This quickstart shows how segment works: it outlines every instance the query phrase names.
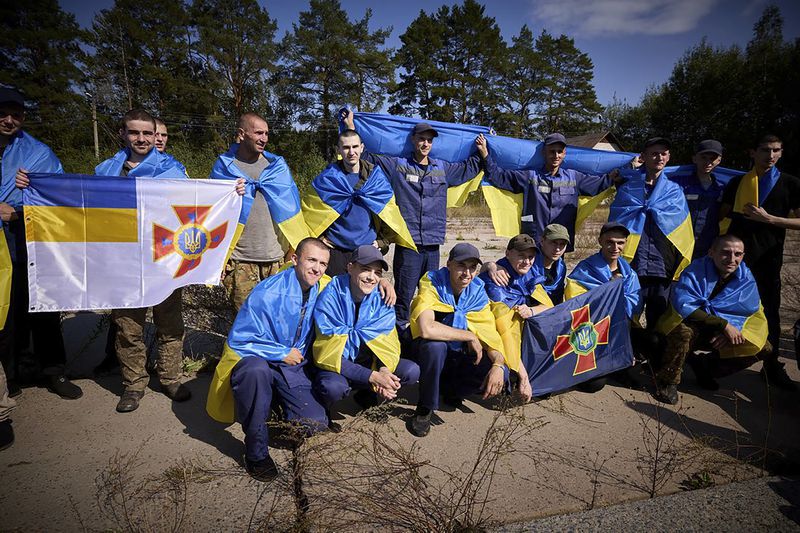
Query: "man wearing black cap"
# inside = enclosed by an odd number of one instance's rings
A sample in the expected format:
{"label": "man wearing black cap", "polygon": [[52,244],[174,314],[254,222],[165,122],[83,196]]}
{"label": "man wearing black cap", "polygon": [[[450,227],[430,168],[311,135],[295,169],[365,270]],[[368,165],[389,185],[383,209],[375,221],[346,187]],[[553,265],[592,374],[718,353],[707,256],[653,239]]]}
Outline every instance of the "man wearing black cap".
{"label": "man wearing black cap", "polygon": [[420,368],[419,399],[415,415],[409,422],[409,430],[418,437],[426,436],[430,429],[432,413],[439,407],[439,394],[441,389],[447,403],[458,406],[465,396],[483,391],[483,399],[500,394],[508,379],[508,370],[503,353],[503,343],[498,333],[483,282],[477,275],[481,262],[479,251],[470,243],[458,243],[450,252],[446,267],[427,273],[420,281],[418,294],[412,303],[410,328],[413,336],[417,340],[417,358]]}
{"label": "man wearing black cap", "polygon": [[768,324],[769,334],[768,340],[772,348],[764,362],[762,374],[771,384],[790,391],[798,389],[796,383],[791,380],[778,360],[780,335],[781,275],[786,229],[798,229],[798,220],[789,218],[790,213],[800,210],[800,179],[779,170],[776,165],[782,155],[783,145],[781,139],[774,135],[763,135],[749,152],[754,166],[747,174],[732,179],[725,188],[720,211],[721,228],[728,225],[727,231],[742,239],[746,252],[744,260],[755,278]]}
{"label": "man wearing black cap", "polygon": [[692,160],[694,164],[694,171],[689,174],[679,174],[673,173],[670,178],[681,186],[684,192],[691,215],[695,241],[693,259],[706,255],[719,231],[719,211],[724,185],[719,182],[713,174],[713,170],[721,163],[723,150],[722,144],[718,141],[710,139],[699,142]]}
{"label": "man wearing black cap", "polygon": [[[476,154],[461,162],[453,163],[429,157],[434,139],[439,134],[429,123],[419,123],[414,127],[411,138],[414,149],[412,157],[393,157],[363,152],[362,159],[380,166],[389,178],[395,193],[397,203],[418,251],[397,246],[394,253],[393,270],[398,301],[396,307],[398,327],[404,331],[409,324],[409,307],[419,280],[425,272],[439,269],[439,247],[444,243],[447,211],[447,187],[460,185],[477,176],[483,169],[483,159]],[[355,129],[352,111],[347,110],[343,118],[346,129]]]}
{"label": "man wearing black cap", "polygon": [[612,186],[618,175],[618,170],[602,176],[589,175],[575,170],[560,168],[567,154],[566,138],[560,133],[553,133],[546,136],[543,142],[543,148],[545,163],[543,168],[535,170],[507,170],[498,166],[489,152],[485,138],[478,141],[478,151],[486,160],[486,179],[496,187],[523,195],[523,202],[521,222],[521,231],[530,235],[538,242],[542,237],[545,227],[553,222],[567,227],[570,238],[567,251],[573,251],[575,227],[578,210],[578,197],[582,195],[594,196]]}
{"label": "man wearing black cap", "polygon": [[33,337],[33,351],[47,377],[49,389],[63,398],[76,399],[83,395],[81,389],[66,378],[64,368],[66,357],[58,312],[38,313],[28,313],[28,292],[27,255],[24,224],[22,214],[22,192],[16,186],[17,177],[28,172],[51,173],[63,174],[63,169],[59,160],[49,147],[23,131],[25,116],[25,106],[23,96],[14,89],[0,88],[0,157],[2,161],[2,182],[0,186],[0,215],[12,262],[10,306],[5,326],[0,335],[0,353],[9,376],[15,377],[13,369],[19,361],[14,358],[27,349]]}
{"label": "man wearing black cap", "polygon": [[314,381],[314,392],[321,404],[327,409],[350,393],[353,387],[360,389],[355,399],[363,407],[374,405],[377,401],[394,399],[402,385],[417,383],[420,369],[414,362],[400,358],[400,346],[395,324],[395,311],[382,300],[377,288],[384,272],[389,268],[380,251],[372,245],[361,245],[353,254],[345,274],[334,277],[319,297],[314,313],[316,336],[313,347],[314,361],[319,370]]}

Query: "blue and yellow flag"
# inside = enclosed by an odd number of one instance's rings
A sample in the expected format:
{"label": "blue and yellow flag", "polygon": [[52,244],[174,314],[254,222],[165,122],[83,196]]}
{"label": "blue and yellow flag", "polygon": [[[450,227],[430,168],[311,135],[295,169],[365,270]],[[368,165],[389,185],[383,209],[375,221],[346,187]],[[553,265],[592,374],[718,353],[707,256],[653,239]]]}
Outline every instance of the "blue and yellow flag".
{"label": "blue and yellow flag", "polygon": [[253,181],[234,163],[239,144],[233,143],[227,152],[219,156],[212,167],[210,178],[236,180],[242,177],[246,182],[246,193],[243,199],[242,210],[230,253],[236,245],[247,221],[256,191],[262,192],[267,203],[273,221],[290,245],[295,248],[302,239],[308,237],[308,229],[302,213],[299,192],[284,158],[265,151],[262,155],[270,162],[257,181]]}
{"label": "blue and yellow flag", "polygon": [[[220,422],[229,423],[234,422],[234,402],[230,382],[230,375],[237,363],[244,357],[260,357],[271,362],[280,363],[294,347],[305,357],[311,340],[313,312],[321,289],[320,283],[310,289],[306,303],[294,268],[288,268],[266,279],[255,287],[239,311],[228,336],[220,362],[217,366],[209,388],[206,410],[211,417]],[[285,376],[289,381],[295,373],[287,372]]]}
{"label": "blue and yellow flag", "polygon": [[[545,290],[555,305],[559,303],[563,300],[563,293],[566,276],[566,264],[562,256],[556,262],[556,273],[552,281],[549,283],[545,280],[542,284]],[[534,267],[538,269],[542,272],[545,272],[544,260],[544,256],[540,249],[537,254],[534,260]],[[556,300],[553,300],[554,296],[557,296]]]}
{"label": "blue and yellow flag", "polygon": [[[567,282],[565,290],[565,299],[568,300],[585,293],[612,280],[612,274],[609,266],[601,252],[597,253],[579,262],[567,278]],[[643,304],[640,300],[640,285],[637,274],[633,271],[629,264],[624,258],[620,257],[618,261],[618,266],[622,275],[626,305],[626,312],[629,318],[632,318],[640,313]]]}
{"label": "blue and yellow flag", "polygon": [[522,345],[522,358],[530,380],[534,396],[565,390],[578,384],[633,365],[633,358],[626,307],[625,289],[622,280],[613,280],[543,312],[524,322]]}
{"label": "blue and yellow flag", "polygon": [[[414,338],[420,338],[418,318],[427,309],[435,312],[452,313],[444,323],[449,326],[457,329],[468,330],[474,333],[482,343],[490,349],[503,353],[503,343],[496,329],[494,316],[491,311],[489,299],[484,289],[484,283],[480,278],[476,278],[461,292],[457,303],[453,293],[447,268],[443,267],[437,270],[428,272],[421,278],[417,294],[411,303],[410,320],[411,333]],[[453,348],[461,348],[461,342]]]}
{"label": "blue and yellow flag", "polygon": [[768,332],[766,319],[760,301],[757,285],[750,270],[745,263],[741,263],[732,275],[733,277],[718,294],[710,298],[712,292],[720,279],[719,274],[712,259],[707,256],[695,260],[684,271],[672,289],[670,297],[670,308],[657,324],[657,330],[666,335],[691,314],[698,309],[722,318],[741,332],[746,341],[743,345],[727,347],[719,352],[726,357],[754,355],[760,351],[766,343]]}
{"label": "blue and yellow flag", "polygon": [[542,305],[553,308],[553,303],[544,286],[545,278],[543,271],[534,263],[529,271],[523,275],[517,274],[506,257],[496,261],[497,266],[504,268],[511,278],[507,286],[503,287],[493,282],[486,272],[479,276],[484,281],[487,294],[491,302],[490,306],[495,319],[496,328],[503,342],[505,359],[509,368],[518,373],[521,360],[521,348],[522,328],[524,321],[513,309],[518,305],[525,305],[528,297],[532,298]]}
{"label": "blue and yellow flag", "polygon": [[623,172],[628,179],[618,187],[616,196],[610,207],[609,220],[618,222],[626,226],[630,232],[623,254],[628,261],[632,261],[639,244],[647,215],[651,215],[660,230],[677,250],[681,258],[672,278],[676,281],[683,269],[690,263],[694,245],[694,236],[690,213],[681,187],[674,182],[669,180],[666,171],[662,172],[651,193],[647,195],[645,189],[645,172],[637,170]]}
{"label": "blue and yellow flag", "polygon": [[361,301],[357,317],[355,305],[350,288],[350,277],[346,274],[334,276],[319,298],[314,313],[316,336],[313,345],[314,362],[320,369],[340,373],[342,357],[354,362],[362,343],[366,345],[392,373],[396,368],[400,358],[400,342],[395,327],[396,319],[395,310],[384,303],[377,287]]}
{"label": "blue and yellow flag", "polygon": [[[187,178],[184,166],[173,157],[160,152],[153,147],[142,161],[127,173],[127,177],[156,178],[172,178],[176,179]],[[95,174],[103,176],[121,176],[124,164],[130,158],[130,150],[126,148],[119,151],[115,155],[95,166]]]}
{"label": "blue and yellow flag", "polygon": [[0,233],[0,329],[2,329],[5,325],[10,305],[10,300],[12,276],[12,264],[5,233]]}
{"label": "blue and yellow flag", "polygon": [[[734,204],[732,208],[732,213],[744,214],[744,206],[750,203],[756,206],[761,206],[763,201],[769,194],[778,180],[780,173],[777,167],[773,166],[759,178],[754,169],[752,169],[743,176],[737,188],[735,196]],[[727,232],[731,222],[730,215],[724,219],[720,221],[720,233],[723,234]]]}
{"label": "blue and yellow flag", "polygon": [[415,250],[416,246],[397,205],[391,184],[381,168],[376,165],[361,188],[357,190],[348,182],[347,177],[337,164],[331,164],[313,180],[311,188],[302,201],[302,211],[311,236],[318,237],[336,220],[349,209],[354,201],[358,201],[385,224],[391,231],[387,232],[391,242]]}

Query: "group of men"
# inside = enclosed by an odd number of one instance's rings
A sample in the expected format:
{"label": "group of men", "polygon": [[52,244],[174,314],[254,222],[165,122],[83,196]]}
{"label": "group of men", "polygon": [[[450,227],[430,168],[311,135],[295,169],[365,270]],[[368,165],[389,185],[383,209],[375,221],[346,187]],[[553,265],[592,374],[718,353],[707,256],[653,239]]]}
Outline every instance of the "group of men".
{"label": "group of men", "polygon": [[[239,119],[236,143],[214,163],[210,178],[234,180],[248,217],[222,278],[237,313],[209,391],[207,410],[215,420],[241,423],[245,434],[245,467],[256,479],[270,479],[279,472],[269,453],[267,419],[275,409],[309,433],[331,427],[331,409],[354,389],[357,404],[366,407],[395,398],[402,387],[419,382],[418,406],[407,427],[418,438],[427,435],[441,400],[456,406],[468,395],[479,393],[486,399],[514,388],[526,402],[536,389],[529,376],[530,357],[520,347],[522,324],[565,300],[617,279],[624,287],[626,312],[633,330],[641,329],[639,316],[644,312],[648,342],[642,343],[656,374],[655,398],[675,404],[682,367],[688,360],[703,387],[718,386],[713,378],[762,358],[765,378],[781,388],[795,389],[777,358],[781,262],[786,228],[800,228],[789,215],[800,206],[800,180],[776,169],[783,145],[772,135],[759,140],[752,152],[754,169],[723,187],[713,173],[722,158],[722,144],[711,139],[698,144],[694,174],[668,176],[670,142],[662,137],[648,140],[634,166],[597,177],[563,167],[568,145],[562,134],[549,134],[542,143],[545,166],[534,170],[503,170],[491,155],[491,141],[480,135],[475,139],[476,153],[462,162],[447,162],[429,157],[438,132],[431,124],[417,123],[411,134],[413,152],[403,157],[367,153],[348,110],[336,145],[339,158],[316,177],[302,203],[311,236],[294,241],[272,214],[298,193],[293,181],[281,188],[269,186],[286,162],[266,150],[269,128],[264,118],[249,112]],[[24,100],[15,90],[0,90],[0,145],[3,149],[0,208],[13,266],[11,307],[0,340],[6,371],[31,340],[54,392],[64,398],[78,398],[82,392],[64,376],[63,342],[57,313],[27,313],[27,282],[20,190],[30,185],[29,172],[62,173],[60,162],[46,146],[23,132]],[[485,264],[475,246],[462,242],[450,249],[445,267],[440,268],[440,249],[446,234],[447,188],[462,185],[481,173],[495,187],[522,194],[521,233],[509,241],[504,257]],[[122,150],[96,167],[97,175],[186,179],[185,167],[166,152],[166,126],[142,110],[130,110],[121,121]],[[114,342],[125,388],[116,408],[123,413],[137,409],[149,380],[143,335],[146,309],[121,309],[112,312]],[[152,310],[159,341],[157,369],[162,391],[174,401],[187,401],[191,394],[180,382],[183,329],[179,289]],[[580,262],[568,276],[564,255],[574,249],[579,197],[595,195],[617,186],[608,223],[601,227],[598,252]],[[0,437],[13,434],[6,414],[13,404],[0,373]],[[694,257],[677,235],[684,228],[674,222],[684,212],[695,244]],[[393,286],[382,277],[389,269],[384,254],[394,242]],[[749,333],[760,320],[768,325],[769,340]],[[601,377],[582,384],[582,391],[596,391],[605,383]],[[715,357],[702,358],[693,352],[707,347]],[[719,223],[730,220],[729,228],[719,237]]]}

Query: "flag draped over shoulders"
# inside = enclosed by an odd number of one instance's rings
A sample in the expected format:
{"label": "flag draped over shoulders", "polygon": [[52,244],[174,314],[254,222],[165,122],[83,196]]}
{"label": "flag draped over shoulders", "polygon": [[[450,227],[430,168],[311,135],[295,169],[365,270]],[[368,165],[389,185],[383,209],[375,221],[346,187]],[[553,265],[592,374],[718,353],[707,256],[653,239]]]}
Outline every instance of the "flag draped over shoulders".
{"label": "flag draped over shoulders", "polygon": [[666,171],[658,178],[651,193],[646,195],[644,172],[636,170],[623,173],[628,179],[618,187],[616,196],[610,207],[609,220],[618,222],[626,226],[630,232],[623,254],[628,261],[632,260],[638,247],[648,214],[653,217],[659,229],[677,250],[681,258],[673,279],[677,280],[681,272],[691,261],[694,243],[694,237],[690,213],[682,189],[674,182],[668,179]]}
{"label": "flag draped over shoulders", "polygon": [[[171,156],[164,154],[153,148],[138,165],[134,167],[127,173],[127,177],[156,178],[169,178],[174,179],[187,178],[184,166]],[[118,151],[115,155],[95,166],[95,174],[99,176],[120,176],[125,163],[131,155],[129,148]]]}
{"label": "flag draped over shoulders", "polygon": [[[780,177],[781,172],[775,165],[759,178],[754,168],[742,176],[736,191],[734,201],[732,208],[733,213],[743,214],[745,206],[750,203],[756,206],[760,206],[772,190]],[[721,233],[726,233],[730,225],[731,219],[728,217],[720,221],[720,227]]]}
{"label": "flag draped over shoulders", "polygon": [[347,177],[337,164],[331,164],[312,181],[312,187],[302,200],[302,211],[311,236],[318,237],[336,220],[349,209],[353,202],[357,200],[391,229],[392,241],[401,246],[416,250],[412,237],[397,205],[394,193],[388,179],[382,169],[376,164],[361,188],[357,190],[348,182]]}
{"label": "flag draped over shoulders", "polygon": [[745,356],[757,354],[766,343],[768,333],[766,319],[760,301],[757,285],[750,270],[745,263],[741,263],[728,282],[721,291],[712,298],[711,294],[720,278],[712,258],[706,256],[696,260],[686,268],[673,288],[670,297],[670,308],[660,320],[657,327],[661,333],[667,334],[697,309],[724,319],[742,334],[746,341],[743,345],[727,347],[719,352],[724,356]]}
{"label": "flag draped over shoulders", "polygon": [[468,330],[475,334],[482,343],[491,349],[503,353],[503,343],[497,331],[489,300],[484,288],[484,283],[480,278],[476,278],[460,293],[457,303],[451,287],[448,268],[444,267],[437,270],[428,272],[421,278],[417,294],[411,304],[410,319],[411,332],[414,339],[421,336],[417,318],[427,309],[436,312],[451,313],[443,323],[456,329]]}
{"label": "flag draped over shoulders", "polygon": [[244,179],[247,184],[240,217],[231,251],[240,237],[249,216],[256,190],[262,192],[269,208],[270,214],[276,226],[290,244],[295,248],[302,239],[308,236],[308,229],[302,213],[299,192],[284,158],[265,151],[262,155],[270,162],[255,182],[235,164],[239,144],[233,143],[227,152],[219,156],[212,167],[210,178],[231,180]]}
{"label": "flag draped over shoulders", "polygon": [[396,320],[395,310],[384,303],[377,287],[362,300],[356,317],[356,308],[350,288],[350,278],[348,273],[334,277],[319,297],[314,313],[316,336],[313,345],[314,363],[324,370],[340,373],[342,357],[354,362],[361,346],[364,343],[390,371],[394,371],[399,361],[400,347],[399,339],[395,328]]}
{"label": "flag draped over shoulders", "polygon": [[[565,298],[570,299],[589,291],[612,280],[612,274],[609,266],[601,252],[597,253],[579,262],[567,278],[567,282],[565,290]],[[623,257],[617,259],[619,271],[622,275],[627,316],[631,318],[640,313],[642,305],[640,301],[640,285],[638,277],[629,264]]]}
{"label": "flag draped over shoulders", "polygon": [[[231,423],[234,419],[233,396],[230,384],[230,375],[237,363],[244,357],[260,357],[270,362],[277,363],[283,361],[293,347],[305,357],[312,333],[312,318],[320,288],[320,283],[310,288],[304,303],[303,293],[294,268],[288,268],[275,275],[269,277],[255,287],[239,311],[227,339],[220,362],[217,366],[210,385],[206,408],[211,417],[221,422]],[[287,372],[287,378],[293,375]]]}

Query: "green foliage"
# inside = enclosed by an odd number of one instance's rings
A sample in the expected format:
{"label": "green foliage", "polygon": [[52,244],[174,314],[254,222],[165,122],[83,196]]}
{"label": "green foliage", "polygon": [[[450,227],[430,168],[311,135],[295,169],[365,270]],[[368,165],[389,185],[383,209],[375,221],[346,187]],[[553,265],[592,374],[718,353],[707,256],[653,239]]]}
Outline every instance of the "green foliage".
{"label": "green foliage", "polygon": [[498,119],[496,128],[513,136],[526,137],[534,137],[536,133],[536,126],[535,109],[543,94],[545,63],[542,57],[535,49],[534,35],[528,27],[524,25],[517,36],[512,38],[513,44],[509,50],[509,57],[505,67],[504,75],[500,81],[500,86],[504,98],[502,102],[503,112]]}

